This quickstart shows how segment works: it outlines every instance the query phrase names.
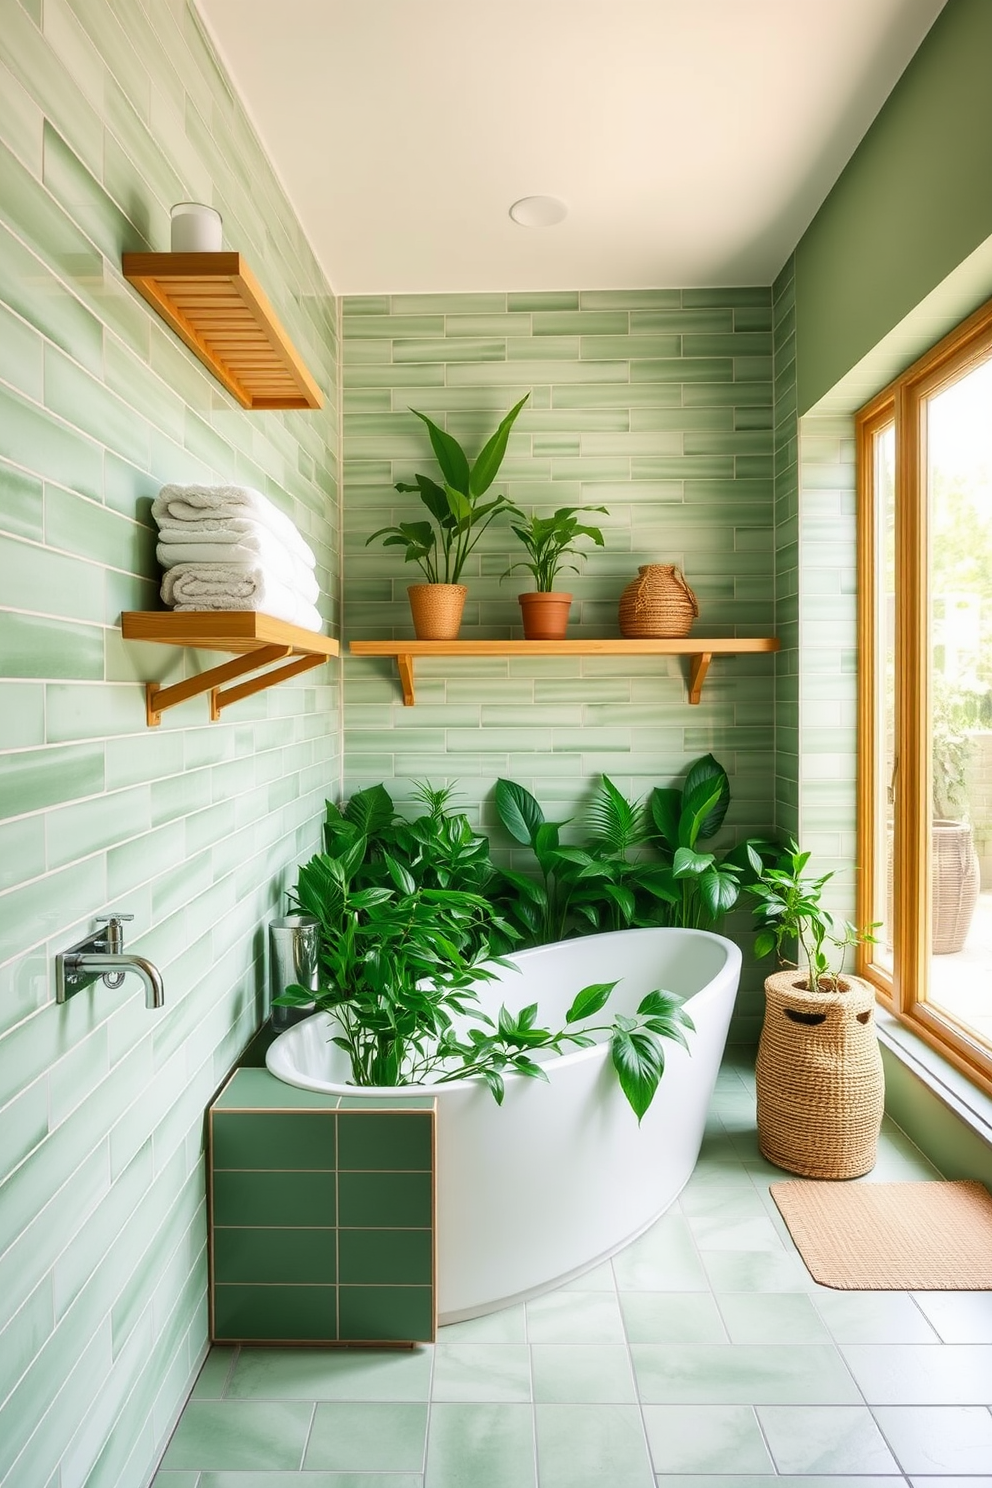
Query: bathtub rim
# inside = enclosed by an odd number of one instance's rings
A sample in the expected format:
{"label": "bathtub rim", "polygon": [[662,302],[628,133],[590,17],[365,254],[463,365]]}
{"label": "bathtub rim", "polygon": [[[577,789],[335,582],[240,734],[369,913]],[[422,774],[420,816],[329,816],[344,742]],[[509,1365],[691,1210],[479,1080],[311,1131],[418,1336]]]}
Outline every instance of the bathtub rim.
{"label": "bathtub rim", "polygon": [[[444,1092],[467,1091],[486,1088],[483,1076],[475,1075],[456,1080],[388,1086],[365,1086],[306,1077],[280,1057],[300,1039],[299,1030],[324,1020],[333,1025],[334,1013],[321,1010],[280,1033],[265,1052],[266,1067],[273,1076],[294,1087],[351,1099],[397,1099],[439,1096]],[[725,961],[704,985],[686,997],[681,1005],[688,1009],[699,998],[729,977],[739,979],[742,966],[742,950],[736,942],[715,932],[695,927],[636,927],[554,942],[508,954],[505,959],[515,961],[547,954],[563,946],[604,940],[617,936],[655,935],[660,933],[704,939],[727,949]],[[557,1055],[541,1064],[549,1071],[568,1067],[599,1057],[608,1046],[608,1040],[602,1039],[590,1046]],[[511,1086],[536,1078],[510,1069],[502,1072],[504,1084]],[[481,994],[494,983],[486,983]]]}

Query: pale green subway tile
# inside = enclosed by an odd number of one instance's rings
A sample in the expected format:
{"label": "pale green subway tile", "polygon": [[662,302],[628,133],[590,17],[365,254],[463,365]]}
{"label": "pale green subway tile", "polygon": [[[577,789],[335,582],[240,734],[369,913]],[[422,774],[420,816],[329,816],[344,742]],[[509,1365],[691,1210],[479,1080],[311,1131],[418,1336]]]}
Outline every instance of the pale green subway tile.
{"label": "pale green subway tile", "polygon": [[[678,289],[629,289],[618,290],[580,291],[580,303],[582,310],[629,310],[633,312],[648,309],[680,306],[682,292]],[[631,314],[631,328],[633,329],[634,313]]]}
{"label": "pale green subway tile", "polygon": [[97,445],[45,414],[42,409],[0,388],[0,455],[43,476],[74,485],[75,489],[99,499],[102,468],[102,453]]}
{"label": "pale green subway tile", "polygon": [[[46,121],[44,132],[44,184],[77,225],[111,262],[116,263],[122,244],[133,236],[133,229],[124,214],[59,133]],[[78,285],[81,291],[89,286]]]}
{"label": "pale green subway tile", "polygon": [[95,1088],[108,1073],[109,1067],[106,1026],[102,1026],[85,1038],[67,1053],[49,1070],[48,1079],[51,1127],[55,1128],[64,1121]]}
{"label": "pale green subway tile", "polygon": [[[481,721],[487,737],[495,733],[497,737],[496,748],[506,747],[519,751],[522,746],[522,734],[507,732],[532,729],[550,730],[563,727],[581,728],[583,709],[577,699],[571,706],[560,702],[539,701],[535,698],[535,702],[516,707],[510,704],[494,704],[483,708]],[[504,742],[511,738],[515,740],[511,745]]]}
{"label": "pale green subway tile", "polygon": [[19,819],[0,827],[0,892],[43,874],[46,867],[44,819],[38,815]]}
{"label": "pale green subway tile", "polygon": [[342,322],[345,341],[377,339],[443,337],[445,328],[443,314],[398,316],[389,314],[355,315],[348,313],[347,300]]}
{"label": "pale green subway tile", "polygon": [[751,287],[723,287],[700,289],[684,289],[682,293],[683,305],[687,307],[728,306],[734,307],[765,306],[771,304],[771,290],[761,285]]}
{"label": "pale green subway tile", "polygon": [[736,358],[757,357],[763,359],[770,357],[772,349],[770,334],[733,332],[729,334],[697,334],[684,336],[682,343],[683,356],[697,358],[731,357]]}
{"label": "pale green subway tile", "polygon": [[10,751],[28,748],[44,743],[44,687],[40,684],[0,681],[0,751]]}
{"label": "pale green subway tile", "polygon": [[[126,153],[132,183],[129,196],[118,196],[117,200],[123,205],[134,198],[136,182],[141,182],[141,195],[165,206],[184,199],[185,191],[183,181],[116,80],[110,77],[106,85],[105,168],[111,159],[118,141]],[[124,171],[117,170],[118,190],[124,178]]]}
{"label": "pale green subway tile", "polygon": [[43,341],[36,331],[0,306],[0,379],[31,399],[40,403],[43,393],[42,359]]}
{"label": "pale green subway tile", "polygon": [[[585,705],[589,698],[588,682],[580,674],[563,678],[551,677],[537,677],[532,684],[535,703],[543,705],[568,704]],[[631,700],[631,688],[629,679],[615,679],[599,678],[596,684],[596,700],[605,705],[627,705]]]}
{"label": "pale green subway tile", "polygon": [[46,818],[49,866],[55,868],[112,847],[147,830],[150,810],[149,787],[143,786],[109,794],[50,811]]}
{"label": "pale green subway tile", "polygon": [[579,361],[494,362],[479,364],[451,363],[447,373],[449,386],[466,385],[488,386],[507,385],[514,388],[524,381],[524,390],[529,391],[533,384],[546,383],[553,386],[556,400],[560,389],[571,383],[596,384],[605,387],[609,384],[627,384],[627,364],[622,362],[585,362]]}
{"label": "pale green subway tile", "polygon": [[579,310],[579,295],[577,291],[538,291],[536,292],[510,292],[507,296],[507,310],[512,311],[556,312]]}
{"label": "pale green subway tile", "polygon": [[151,815],[152,826],[156,827],[211,804],[210,783],[210,770],[201,769],[159,780],[152,780]]}
{"label": "pale green subway tile", "polygon": [[625,454],[637,458],[677,457],[683,452],[683,435],[679,432],[647,431],[617,434],[597,434],[583,435],[581,441],[583,455],[594,455]]}
{"label": "pale green subway tile", "polygon": [[772,430],[772,411],[769,407],[738,407],[734,413],[734,428],[741,431],[754,430]]}
{"label": "pale green subway tile", "polygon": [[687,433],[684,442],[684,453],[688,456],[727,454],[731,455],[754,454],[765,455],[769,453],[770,434],[764,428],[755,430],[728,432]]}
{"label": "pale green subway tile", "polygon": [[659,358],[678,357],[680,349],[679,337],[675,335],[606,336],[602,335],[582,335],[581,340],[581,354],[584,359],[615,359],[630,361]]}
{"label": "pale green subway tile", "polygon": [[732,430],[734,426],[734,409],[727,407],[707,407],[689,408],[664,406],[632,408],[630,415],[630,428],[632,433],[640,434],[652,431],[669,431]]}
{"label": "pale green subway tile", "polygon": [[13,1316],[0,1335],[0,1398],[6,1398],[51,1333],[54,1325],[54,1313],[51,1276],[45,1276],[21,1307],[12,1310]]}
{"label": "pale green subway tile", "polygon": [[524,313],[497,313],[479,314],[450,312],[445,315],[444,328],[444,337],[473,337],[477,338],[498,337],[504,338],[513,336],[530,338],[531,332],[531,316]]}
{"label": "pale green subway tile", "polygon": [[519,416],[516,427],[519,431],[535,433],[576,432],[583,434],[593,431],[624,431],[629,427],[630,415],[626,409],[608,410],[586,409],[579,411],[536,409],[528,405]]}
{"label": "pale green subway tile", "polygon": [[565,311],[534,312],[533,321],[533,332],[535,336],[579,335],[584,337],[593,336],[626,336],[629,324],[628,315],[621,311],[579,311],[572,313]]}
{"label": "pale green subway tile", "polygon": [[394,364],[424,363],[428,364],[489,363],[506,361],[506,345],[503,339],[451,341],[441,339],[434,340],[395,339],[392,344]]}
{"label": "pale green subway tile", "polygon": [[193,858],[185,860],[175,868],[157,874],[152,881],[152,910],[156,921],[178,911],[212,885],[214,880],[209,850]]}
{"label": "pale green subway tile", "polygon": [[[444,368],[439,365],[412,364],[404,366],[363,366],[343,368],[343,382],[346,389],[405,388],[439,388],[444,386]],[[388,402],[370,403],[363,401],[350,403],[346,402],[345,407],[390,407]]]}
{"label": "pale green subway tile", "polygon": [[593,481],[621,482],[629,477],[631,461],[623,456],[581,456],[574,458],[559,458],[552,461],[552,481],[567,480],[584,482]]}
{"label": "pale green subway tile", "polygon": [[683,454],[675,456],[638,456],[631,459],[631,475],[634,480],[675,480],[694,481],[710,479],[732,478],[734,473],[734,461],[732,456]]}
{"label": "pale green subway tile", "polygon": [[148,430],[144,419],[140,418],[104,386],[54,348],[45,347],[45,404],[56,414],[102,443],[108,445],[136,463],[147,465],[149,453]]}
{"label": "pale green subway tile", "polygon": [[95,911],[105,900],[105,867],[102,859],[91,858],[83,862],[50,874],[25,886],[12,889],[0,897],[0,961],[7,960]]}
{"label": "pale green subway tile", "polygon": [[75,77],[54,52],[47,38],[43,37],[21,7],[15,4],[5,7],[4,22],[0,35],[0,57],[27,88],[55,124],[76,139],[78,148],[92,167],[99,170],[102,148],[102,124],[99,115],[78,85]]}
{"label": "pale green subway tile", "polygon": [[771,332],[773,328],[773,314],[771,304],[766,306],[738,307],[734,308],[734,329],[738,332]]}
{"label": "pale green subway tile", "polygon": [[343,349],[344,366],[351,366],[392,363],[392,348],[390,340],[346,340]]}
{"label": "pale green subway tile", "polygon": [[[580,454],[581,436],[577,431],[570,434],[536,434],[533,438],[533,452],[536,457],[546,456],[551,457],[571,456],[576,457]],[[590,450],[586,453],[601,453],[601,451]]]}
{"label": "pale green subway tile", "polygon": [[104,619],[104,570],[96,565],[65,556],[36,545],[0,537],[0,589],[6,606],[27,611],[42,609],[61,618],[101,623]]}
{"label": "pale green subway tile", "polygon": [[766,384],[770,382],[773,374],[773,366],[771,357],[755,356],[734,356],[734,379],[737,384],[744,382]]}
{"label": "pale green subway tile", "polygon": [[40,540],[43,535],[43,487],[40,480],[4,462],[0,462],[0,529],[17,536]]}
{"label": "pale green subway tile", "polygon": [[[184,415],[184,446],[195,458],[204,462],[212,468],[221,471],[229,469],[232,455],[232,445],[205,419],[200,417],[187,406]],[[160,431],[156,429],[155,433],[157,438],[162,438]]]}
{"label": "pale green subway tile", "polygon": [[577,360],[580,355],[581,338],[577,336],[560,336],[562,337],[524,338],[509,338],[506,343],[506,356],[508,361],[522,363],[531,363],[552,358],[559,358],[563,360]]}
{"label": "pale green subway tile", "polygon": [[630,373],[632,383],[656,382],[661,383],[675,383],[683,385],[729,383],[733,379],[734,363],[728,358],[693,359],[677,358],[638,361],[631,364]]}
{"label": "pale green subway tile", "polygon": [[734,407],[755,406],[770,408],[772,403],[772,394],[769,382],[748,383],[737,382],[720,384],[712,382],[696,384],[687,383],[682,389],[683,401],[690,408],[730,405]]}
{"label": "pale green subway tile", "polygon": [[650,505],[654,503],[683,505],[683,490],[681,481],[655,481],[639,480],[624,483],[612,482],[583,483],[579,493],[583,502],[593,501],[597,504],[604,504],[610,507],[618,503],[628,503],[633,508],[639,505]]}
{"label": "pale green subway tile", "polygon": [[68,677],[97,679],[103,676],[103,634],[98,627],[32,615],[21,615],[11,612],[0,612],[0,653],[4,658],[4,669],[7,676],[29,678]]}
{"label": "pale green subway tile", "polygon": [[663,308],[656,310],[646,310],[631,313],[630,328],[632,335],[642,335],[666,333],[689,336],[693,334],[729,332],[733,330],[733,312],[729,309],[698,309]]}
{"label": "pale green subway tile", "polygon": [[183,821],[175,821],[111,847],[107,853],[107,889],[109,900],[114,901],[124,895],[130,895],[137,886],[148,882],[160,874],[182,863],[185,857],[185,832]]}
{"label": "pale green subway tile", "polygon": [[40,177],[42,168],[42,134],[44,115],[36,100],[24,87],[19,78],[0,62],[0,95],[5,103],[0,118],[0,138],[36,177]]}
{"label": "pale green subway tile", "polygon": [[735,458],[734,465],[735,475],[743,479],[764,479],[770,482],[774,475],[774,461],[771,455],[766,456],[748,455],[739,455]]}
{"label": "pale green subway tile", "polygon": [[[47,1092],[45,1080],[39,1080],[0,1110],[0,1184],[4,1181],[15,1167],[44,1139],[48,1129]],[[0,901],[0,916],[2,916],[2,901]]]}
{"label": "pale green subway tile", "polygon": [[[393,482],[392,464],[389,458],[379,459],[356,458],[344,460],[343,474],[346,484],[350,486],[365,486],[370,485],[380,487],[390,486]],[[426,457],[421,463],[426,463],[429,459],[433,464],[433,457]]]}
{"label": "pale green subway tile", "polygon": [[[523,380],[518,386],[503,388],[484,385],[457,387],[439,385],[435,388],[413,387],[393,396],[393,407],[398,412],[404,412],[415,406],[421,412],[428,412],[437,422],[440,414],[456,411],[477,411],[484,414],[491,427],[514,403],[527,395],[530,400],[526,407],[533,408],[537,389]],[[491,363],[486,370],[491,371]]]}
{"label": "pale green subway tile", "polygon": [[770,507],[771,497],[770,481],[699,479],[687,479],[684,483],[685,500],[688,506],[695,502],[724,502],[738,500],[740,505],[756,503],[764,507]]}
{"label": "pale green subway tile", "polygon": [[59,487],[50,485],[45,492],[46,541],[53,547],[132,572],[150,574],[156,572],[154,555],[155,537],[151,530]]}
{"label": "pale green subway tile", "polygon": [[349,728],[346,719],[345,728],[345,750],[357,754],[381,754],[403,748],[438,755],[445,753],[445,733],[443,728],[427,729],[404,729],[401,734],[393,730],[362,730]]}
{"label": "pale green subway tile", "polygon": [[[157,376],[150,372],[144,362],[114,340],[109,338],[105,351],[106,383],[108,388],[115,393],[132,409],[178,440],[183,436],[184,420],[182,400]],[[126,456],[127,452],[114,445],[121,455]]]}

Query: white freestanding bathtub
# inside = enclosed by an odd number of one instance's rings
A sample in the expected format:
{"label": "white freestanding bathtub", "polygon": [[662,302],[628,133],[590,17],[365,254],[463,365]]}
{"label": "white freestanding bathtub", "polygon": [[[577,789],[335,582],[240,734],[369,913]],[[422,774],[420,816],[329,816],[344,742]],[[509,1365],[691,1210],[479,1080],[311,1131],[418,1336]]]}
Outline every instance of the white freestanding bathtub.
{"label": "white freestanding bathtub", "polygon": [[[617,1082],[606,1042],[547,1060],[548,1083],[508,1074],[502,1108],[479,1077],[440,1085],[377,1089],[376,1095],[433,1094],[437,1100],[438,1312],[442,1325],[489,1312],[561,1284],[618,1250],[645,1229],[673,1202],[692,1172],[700,1148],[708,1104],[720,1064],[740,975],[741,951],[733,942],[705,931],[659,928],[600,934],[520,952],[509,958],[514,967],[479,987],[480,1005],[494,1017],[502,1001],[514,1012],[536,1000],[540,1026],[559,1028],[576,993],[587,984],[617,980],[619,984],[596,1022],[611,1022],[614,1012],[633,1012],[643,997],[656,987],[683,996],[696,1030],[687,1034],[690,1053],[666,1039],[666,1072],[640,1127]],[[280,1080],[305,1088],[354,1098],[364,1093],[351,1084],[347,1054],[331,1043],[332,1017],[322,1012],[284,1031],[267,1050],[267,1066]]]}

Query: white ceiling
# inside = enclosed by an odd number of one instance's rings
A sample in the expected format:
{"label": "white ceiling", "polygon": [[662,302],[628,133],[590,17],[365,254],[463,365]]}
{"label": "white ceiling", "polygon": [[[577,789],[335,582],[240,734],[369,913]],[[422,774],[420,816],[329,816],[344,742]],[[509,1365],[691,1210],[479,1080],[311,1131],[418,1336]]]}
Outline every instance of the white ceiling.
{"label": "white ceiling", "polygon": [[[336,293],[361,293],[688,286],[771,282],[941,9],[945,0],[196,0],[203,17]],[[548,229],[525,229],[508,219],[510,204],[530,194],[552,194],[569,204],[567,220]]]}

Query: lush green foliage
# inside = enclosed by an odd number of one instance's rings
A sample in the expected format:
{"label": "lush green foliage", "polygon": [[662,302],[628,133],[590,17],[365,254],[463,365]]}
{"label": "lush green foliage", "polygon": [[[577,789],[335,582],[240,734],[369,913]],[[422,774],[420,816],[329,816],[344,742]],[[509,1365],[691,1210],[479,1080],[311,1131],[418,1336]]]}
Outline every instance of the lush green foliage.
{"label": "lush green foliage", "polygon": [[681,787],[656,787],[650,798],[651,831],[649,835],[667,869],[661,883],[673,894],[668,924],[694,928],[710,927],[737,903],[743,881],[761,871],[764,858],[775,851],[767,842],[752,838],[721,854],[699,848],[717,834],[725,819],[730,802],[730,788],[726,771],[710,753],[693,762]]}
{"label": "lush green foliage", "polygon": [[533,575],[537,592],[553,592],[558,573],[564,571],[578,572],[577,564],[565,562],[566,557],[581,556],[576,544],[580,537],[590,538],[597,546],[604,546],[603,534],[599,528],[580,524],[577,519],[579,514],[586,512],[606,513],[606,507],[564,508],[557,509],[551,517],[540,517],[533,512],[529,517],[514,507],[511,515],[511,528],[530,556],[530,561],[521,561],[504,570],[503,579],[522,566]]}
{"label": "lush green foliage", "polygon": [[[640,1121],[653,1097],[664,1068],[663,1037],[685,1044],[684,1030],[693,1026],[678,997],[656,989],[642,1000],[635,1016],[617,1015],[611,1025],[590,1026],[587,1020],[604,1007],[616,983],[595,984],[580,990],[567,1014],[564,1029],[539,1028],[536,1003],[513,1015],[503,1006],[495,1023],[479,1008],[475,987],[494,977],[494,967],[506,964],[492,955],[485,933],[491,911],[482,896],[456,889],[420,887],[409,870],[383,849],[375,862],[391,883],[357,886],[356,877],[370,867],[364,832],[349,833],[335,820],[331,825],[345,849],[338,855],[320,854],[301,868],[293,902],[298,911],[316,916],[320,925],[320,976],[316,1005],[336,1018],[335,1043],[347,1052],[356,1086],[392,1086],[429,1081],[440,1084],[476,1074],[485,1080],[497,1101],[502,1101],[506,1073],[547,1080],[547,1074],[533,1052],[592,1045],[596,1033],[609,1033],[613,1066],[626,1098]],[[354,814],[386,830],[384,801],[368,794]],[[311,990],[293,986],[277,1001],[287,1005],[302,1005],[314,998]]]}
{"label": "lush green foliage", "polygon": [[513,839],[532,850],[540,876],[535,878],[508,868],[501,870],[497,901],[502,914],[530,944],[541,944],[580,934],[657,924],[665,917],[664,903],[675,898],[662,865],[630,857],[648,835],[643,808],[626,800],[605,774],[588,814],[589,832],[580,846],[561,846],[560,832],[567,823],[548,821],[536,798],[520,784],[500,778],[495,787],[495,804],[500,820]]}
{"label": "lush green foliage", "polygon": [[[776,862],[764,866],[757,881],[747,886],[747,891],[756,898],[755,921],[758,929],[753,950],[759,959],[775,951],[782,966],[795,966],[804,970],[809,991],[833,991],[841,974],[846,950],[862,943],[874,943],[873,925],[860,930],[848,922],[835,934],[835,919],[822,904],[823,888],[834,874],[828,873],[816,878],[805,873],[810,857],[792,840]],[[785,946],[799,948],[798,961],[787,960],[782,950]]]}
{"label": "lush green foliage", "polygon": [[472,464],[458,441],[423,413],[411,410],[425,425],[442,475],[443,485],[418,472],[411,483],[397,482],[396,491],[418,493],[432,520],[404,523],[379,529],[366,540],[366,545],[380,538],[385,546],[403,547],[405,561],[417,563],[429,583],[458,583],[467,558],[492,520],[502,512],[516,512],[516,508],[502,495],[485,502],[481,499],[494,483],[505,455],[509,434],[513,424],[527,400],[528,394],[509,411]]}

